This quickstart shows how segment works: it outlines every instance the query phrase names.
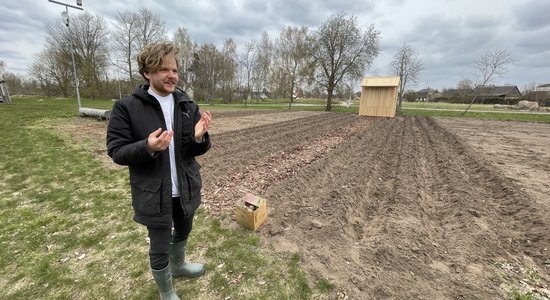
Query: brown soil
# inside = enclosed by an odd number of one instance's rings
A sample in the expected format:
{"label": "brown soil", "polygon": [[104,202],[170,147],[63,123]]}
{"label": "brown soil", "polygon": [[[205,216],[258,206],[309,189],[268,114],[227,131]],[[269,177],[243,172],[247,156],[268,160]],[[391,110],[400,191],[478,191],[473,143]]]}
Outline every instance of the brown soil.
{"label": "brown soil", "polygon": [[550,124],[542,124],[420,117],[401,117],[390,119],[365,118],[352,114],[252,111],[215,112],[211,130],[213,148],[200,158],[204,184],[203,206],[213,215],[233,214],[235,201],[249,191],[268,199],[269,216],[259,233],[266,244],[273,244],[279,250],[301,253],[303,267],[315,278],[326,278],[336,285],[333,299],[508,299],[514,290],[532,293],[543,299],[549,299],[550,267],[550,204],[548,199],[550,166]]}
{"label": "brown soil", "polygon": [[[412,117],[388,119],[363,118],[349,114],[324,114],[212,135],[213,149],[201,159],[205,183],[204,196],[205,207],[213,214],[233,212],[235,200],[249,191],[269,199],[269,218],[259,231],[266,243],[274,244],[279,250],[300,252],[303,265],[313,276],[327,278],[338,286],[334,298],[368,299],[502,299],[510,296],[512,291],[531,292],[548,298],[549,267],[548,210],[548,153],[543,149],[550,149],[550,125],[508,122],[505,128],[500,122]],[[510,153],[502,153],[504,163],[492,160],[492,153],[501,152],[504,147]],[[488,128],[481,148],[477,139]],[[531,145],[520,139],[521,135],[530,135]],[[224,118],[218,120],[218,127],[224,127]]]}
{"label": "brown soil", "polygon": [[[302,111],[293,111],[291,114],[281,110],[272,111],[274,110],[228,110],[224,111],[216,111],[212,112],[214,121],[209,128],[209,134],[216,134],[228,131],[233,131],[258,126],[271,124],[309,116],[323,114],[322,112]],[[224,120],[218,123],[217,120]]]}

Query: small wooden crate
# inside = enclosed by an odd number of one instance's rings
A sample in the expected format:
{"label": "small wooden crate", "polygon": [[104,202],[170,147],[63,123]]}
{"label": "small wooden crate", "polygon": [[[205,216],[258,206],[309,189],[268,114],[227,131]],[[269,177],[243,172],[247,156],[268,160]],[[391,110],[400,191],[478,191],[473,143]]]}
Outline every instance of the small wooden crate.
{"label": "small wooden crate", "polygon": [[[237,223],[248,229],[256,231],[260,226],[267,218],[267,203],[266,199],[259,197],[249,193],[244,197],[237,202],[236,209],[236,219]],[[250,206],[255,207],[255,209],[251,209]]]}

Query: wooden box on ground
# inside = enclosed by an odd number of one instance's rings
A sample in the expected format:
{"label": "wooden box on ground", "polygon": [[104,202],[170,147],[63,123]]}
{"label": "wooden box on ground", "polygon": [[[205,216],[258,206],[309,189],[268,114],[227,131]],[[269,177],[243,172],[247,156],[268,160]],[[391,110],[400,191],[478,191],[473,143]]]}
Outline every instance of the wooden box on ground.
{"label": "wooden box on ground", "polygon": [[393,117],[395,116],[397,105],[397,96],[400,77],[365,77],[362,82],[361,98],[360,102],[359,115],[370,116]]}
{"label": "wooden box on ground", "polygon": [[236,219],[237,223],[247,228],[255,231],[259,228],[262,223],[266,220],[267,216],[267,204],[266,199],[259,197],[249,193],[244,197],[237,202],[236,209]]}

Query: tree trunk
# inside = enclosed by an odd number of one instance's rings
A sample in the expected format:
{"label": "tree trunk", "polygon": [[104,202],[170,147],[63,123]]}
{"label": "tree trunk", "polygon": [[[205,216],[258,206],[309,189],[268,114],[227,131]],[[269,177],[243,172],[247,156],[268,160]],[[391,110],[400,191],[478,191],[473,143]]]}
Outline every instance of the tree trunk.
{"label": "tree trunk", "polygon": [[331,111],[332,105],[331,105],[333,94],[334,87],[333,86],[329,84],[329,87],[327,89],[327,104],[325,110],[326,111]]}
{"label": "tree trunk", "polygon": [[294,81],[291,85],[290,94],[290,100],[288,108],[290,111],[291,107],[291,106],[293,102],[294,92],[293,94],[294,88]]}

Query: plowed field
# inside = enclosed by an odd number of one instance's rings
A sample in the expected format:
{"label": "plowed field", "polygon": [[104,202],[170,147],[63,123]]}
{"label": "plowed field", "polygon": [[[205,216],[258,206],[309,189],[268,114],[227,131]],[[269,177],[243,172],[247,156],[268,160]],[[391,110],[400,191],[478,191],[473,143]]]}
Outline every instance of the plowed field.
{"label": "plowed field", "polygon": [[263,240],[281,250],[300,252],[304,269],[314,276],[327,278],[337,286],[334,299],[507,299],[514,290],[548,298],[550,277],[550,183],[550,125],[522,123],[422,117],[400,117],[392,119],[377,119],[348,114],[291,112],[232,111],[215,113],[211,131],[213,148],[199,160],[203,167],[204,206],[211,214],[233,213],[235,199],[250,191],[268,199],[269,217],[259,230]]}

